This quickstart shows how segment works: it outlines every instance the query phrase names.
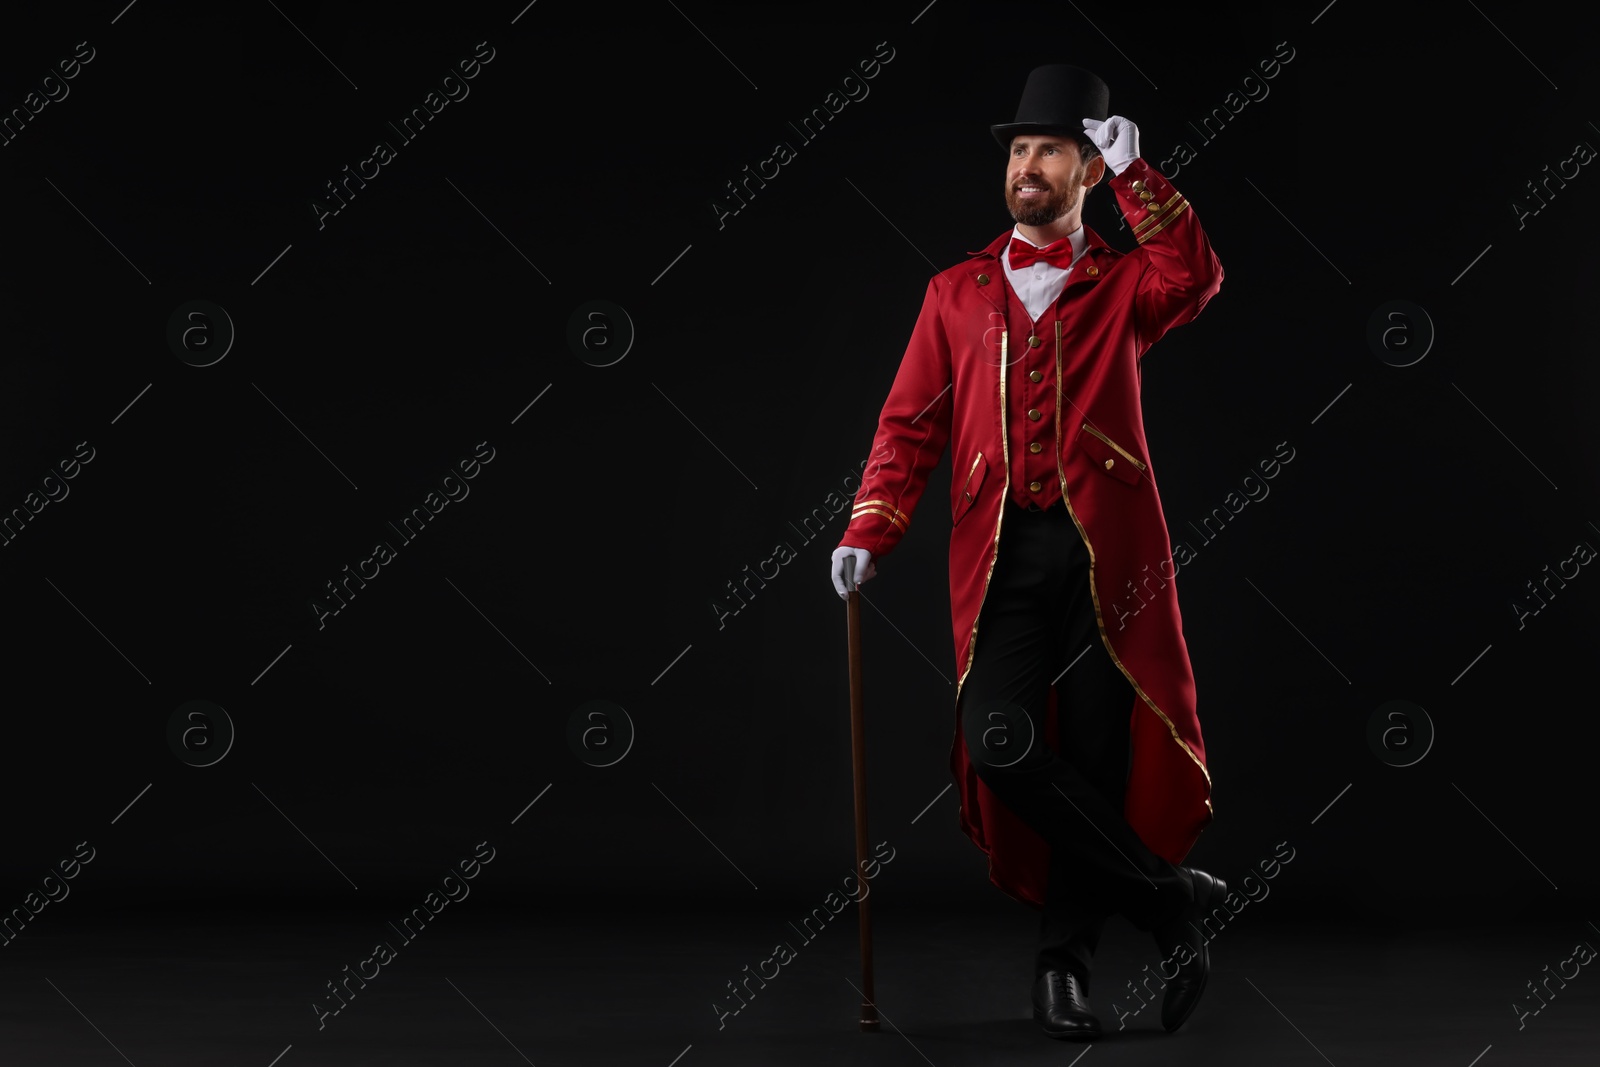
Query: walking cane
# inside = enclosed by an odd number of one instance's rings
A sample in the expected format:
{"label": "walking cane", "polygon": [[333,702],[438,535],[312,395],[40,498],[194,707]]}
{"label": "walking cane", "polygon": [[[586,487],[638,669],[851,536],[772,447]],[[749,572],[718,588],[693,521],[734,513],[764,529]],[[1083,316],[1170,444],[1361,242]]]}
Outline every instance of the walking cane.
{"label": "walking cane", "polygon": [[[847,623],[851,712],[852,754],[857,875],[859,883],[865,888],[868,838],[865,746],[859,602],[861,598],[854,579],[856,556],[850,555],[843,559],[847,598]],[[860,948],[862,964],[862,1003],[860,1011],[860,1030],[878,1031],[879,1023],[874,997],[870,902],[871,894],[864,892],[858,903],[860,927]]]}

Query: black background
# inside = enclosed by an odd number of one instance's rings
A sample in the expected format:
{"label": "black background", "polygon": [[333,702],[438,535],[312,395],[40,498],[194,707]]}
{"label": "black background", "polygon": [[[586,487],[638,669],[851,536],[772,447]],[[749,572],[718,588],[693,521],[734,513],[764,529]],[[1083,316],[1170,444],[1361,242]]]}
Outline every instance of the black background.
{"label": "black background", "polygon": [[[1027,70],[1064,59],[1099,71],[1156,163],[1187,139],[1198,152],[1176,175],[1228,272],[1220,295],[1146,357],[1144,417],[1172,536],[1207,513],[1284,440],[1296,458],[1178,578],[1218,816],[1192,857],[1222,872],[1296,846],[1283,913],[1328,905],[1410,926],[1452,914],[1584,916],[1597,886],[1586,788],[1596,743],[1590,686],[1599,580],[1586,568],[1520,630],[1512,598],[1582,540],[1596,546],[1589,167],[1519,226],[1513,202],[1542,169],[1599,140],[1588,42],[1524,7],[1409,14],[1393,6],[963,4],[837,5],[454,4],[445,6],[141,3],[38,10],[0,36],[0,107],[10,110],[85,39],[96,56],[0,153],[6,207],[0,506],[8,514],[82,440],[96,456],[0,553],[8,664],[1,906],[11,908],[80,840],[98,852],[48,923],[163,907],[411,904],[479,840],[499,849],[480,898],[521,907],[643,893],[730,909],[820,897],[853,863],[844,611],[825,574],[846,517],[806,544],[790,529],[860,467],[929,277],[1008,228],[990,123],[1010,120]],[[948,616],[948,459],[941,461],[906,540],[863,590],[873,836],[898,850],[884,890],[905,899],[992,898],[982,856],[959,832],[947,767],[956,671]],[[496,457],[397,559],[320,629],[310,603],[482,440]],[[224,306],[238,333],[227,358],[203,369],[180,361],[165,340],[173,309],[198,298]],[[1387,767],[1366,742],[1373,710],[1395,698],[1425,707],[1438,735],[1420,764]],[[166,743],[173,709],[197,698],[225,707],[238,736],[215,766],[187,767]],[[1388,366],[1365,340],[1373,309],[1399,298],[1424,306],[1438,335],[1419,364]],[[573,310],[597,298],[625,307],[638,336],[620,363],[589,366],[566,343]],[[588,767],[567,743],[570,716],[591,699],[621,705],[638,733],[620,763]],[[495,56],[412,144],[387,129],[483,40]],[[883,42],[894,56],[812,143],[788,130]],[[1283,43],[1294,57],[1209,144],[1190,130]],[[720,228],[711,202],[782,139],[798,156]],[[310,203],[384,138],[397,157],[320,228]],[[785,539],[799,554],[735,616],[713,604]],[[1093,191],[1085,220],[1119,249],[1134,247],[1106,189]]]}

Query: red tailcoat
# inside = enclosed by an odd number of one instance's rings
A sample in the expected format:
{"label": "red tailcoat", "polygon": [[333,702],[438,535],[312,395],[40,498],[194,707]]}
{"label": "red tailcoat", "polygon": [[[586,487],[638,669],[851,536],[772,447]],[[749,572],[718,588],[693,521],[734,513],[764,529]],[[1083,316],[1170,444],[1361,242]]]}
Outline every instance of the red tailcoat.
{"label": "red tailcoat", "polygon": [[[1123,814],[1150,850],[1175,864],[1183,860],[1213,815],[1193,678],[1176,595],[1174,563],[1141,418],[1141,356],[1169,329],[1193,319],[1220,287],[1223,271],[1189,202],[1152,166],[1138,157],[1108,182],[1139,245],[1124,255],[1085,226],[1087,242],[1061,297],[1062,340],[1046,339],[1055,349],[1054,447],[1062,494],[1091,558],[1090,586],[1102,641],[1136,693],[1129,719],[1131,760]],[[937,275],[930,281],[916,326],[880,416],[873,449],[841,544],[868,549],[880,560],[892,551],[908,527],[931,471],[948,445],[952,451],[950,589],[959,696],[972,662],[984,599],[997,551],[1013,464],[1007,441],[1007,388],[1018,389],[1019,361],[1001,358],[1007,304],[1001,255],[1012,234],[1008,231],[970,259]],[[1042,908],[1050,846],[997,799],[975,773],[957,720],[949,759],[960,793],[959,826],[988,856],[991,882],[1016,899]],[[1052,685],[1045,740],[1054,742],[1056,692]]]}

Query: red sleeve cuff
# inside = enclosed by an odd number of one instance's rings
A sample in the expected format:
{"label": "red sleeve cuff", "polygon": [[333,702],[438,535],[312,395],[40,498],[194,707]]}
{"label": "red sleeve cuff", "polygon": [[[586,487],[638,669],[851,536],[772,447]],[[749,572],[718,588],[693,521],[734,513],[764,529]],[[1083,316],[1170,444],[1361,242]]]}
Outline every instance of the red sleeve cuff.
{"label": "red sleeve cuff", "polygon": [[1142,157],[1136,157],[1122,172],[1111,179],[1109,186],[1116,194],[1125,218],[1137,241],[1142,244],[1187,213],[1188,202],[1157,169]]}

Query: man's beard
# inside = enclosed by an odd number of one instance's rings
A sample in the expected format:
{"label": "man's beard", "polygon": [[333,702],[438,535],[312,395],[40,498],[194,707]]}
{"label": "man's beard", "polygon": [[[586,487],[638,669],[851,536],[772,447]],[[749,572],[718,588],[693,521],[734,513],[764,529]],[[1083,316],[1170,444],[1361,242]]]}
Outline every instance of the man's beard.
{"label": "man's beard", "polygon": [[[1008,185],[1005,191],[1007,207],[1015,222],[1024,225],[1041,227],[1048,225],[1073,208],[1078,202],[1078,186],[1070,182],[1058,190],[1047,186],[1047,193],[1042,199],[1022,200],[1012,186]],[[1021,184],[1045,184],[1041,182],[1029,182]]]}

